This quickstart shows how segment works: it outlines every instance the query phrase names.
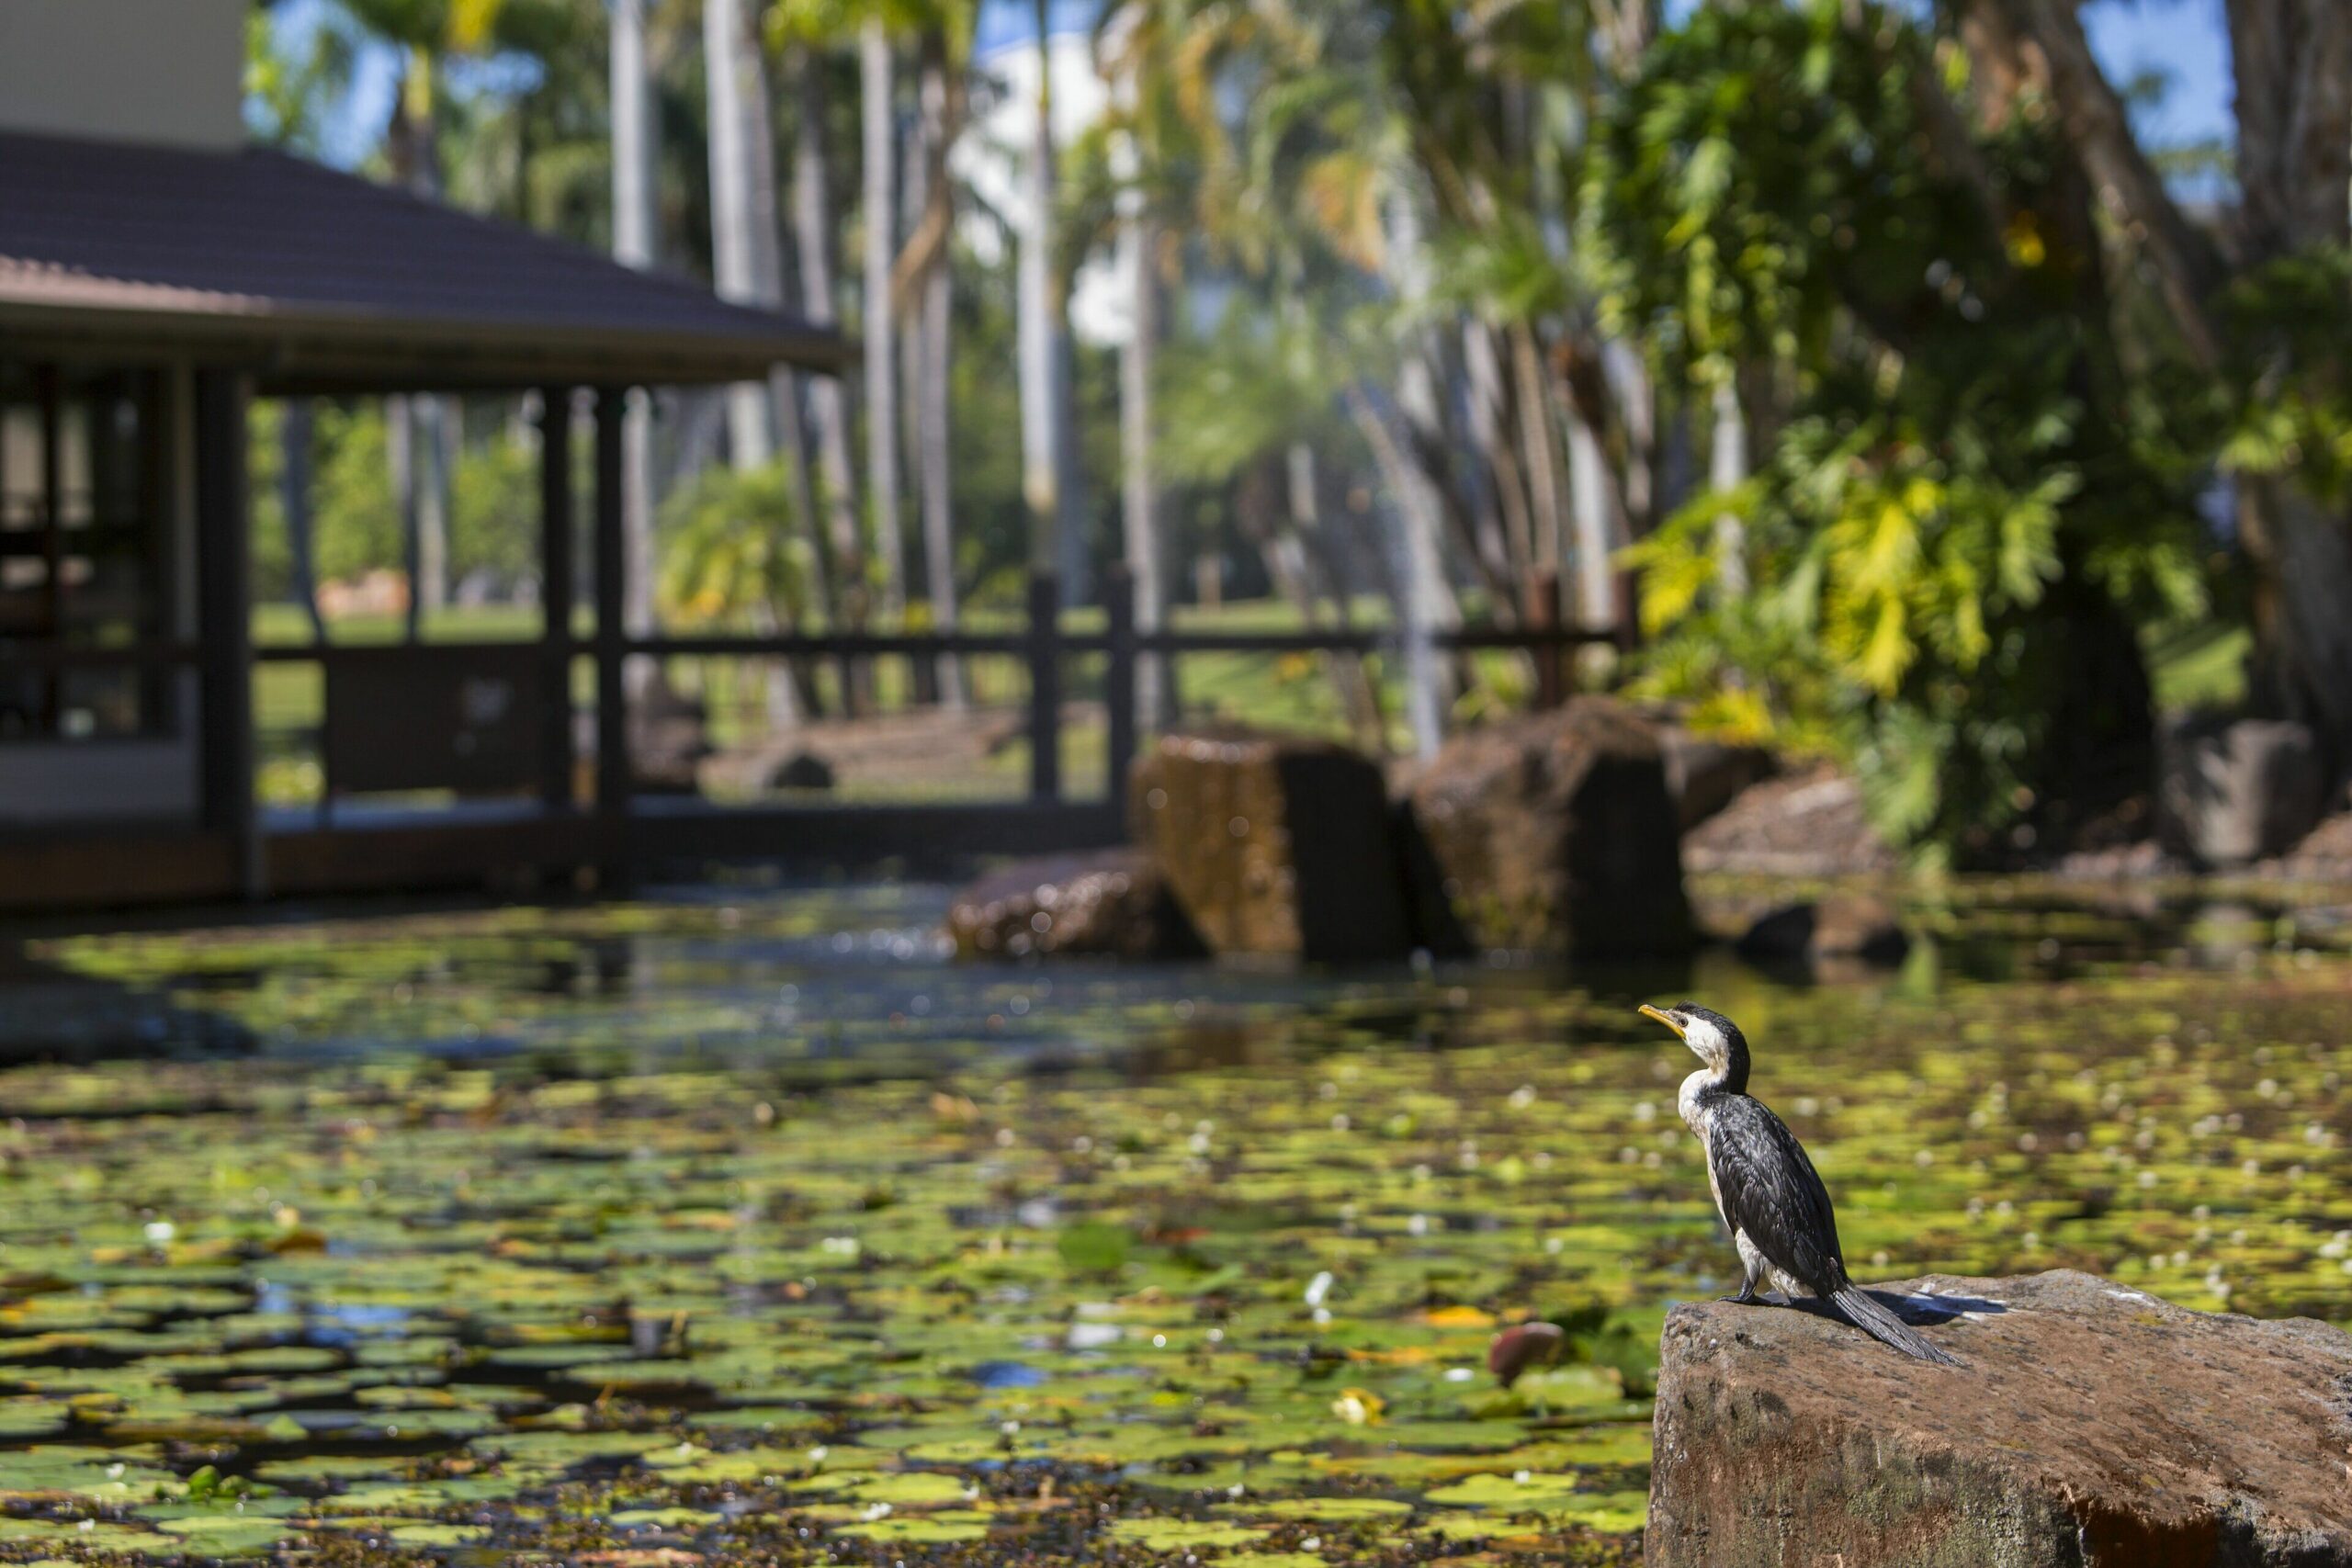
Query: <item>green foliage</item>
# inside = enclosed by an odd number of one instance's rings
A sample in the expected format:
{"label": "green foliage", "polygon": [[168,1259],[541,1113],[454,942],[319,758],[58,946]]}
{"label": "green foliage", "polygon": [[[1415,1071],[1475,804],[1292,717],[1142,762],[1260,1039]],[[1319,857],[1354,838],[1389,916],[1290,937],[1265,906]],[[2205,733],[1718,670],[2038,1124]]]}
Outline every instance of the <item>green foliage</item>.
{"label": "green foliage", "polygon": [[[1928,69],[1928,51],[1896,14],[1872,7],[1856,28],[1840,4],[1703,10],[1660,43],[1603,134],[1586,243],[1611,286],[1604,313],[1650,344],[1662,372],[1697,391],[1759,362],[1772,366],[1789,413],[1737,492],[1698,497],[1630,553],[1645,575],[1646,690],[1693,700],[1700,722],[1742,736],[1835,751],[1855,763],[1881,829],[1927,853],[1984,846],[2045,805],[2053,784],[2045,764],[2081,717],[2062,700],[2086,615],[2193,612],[2201,599],[2188,469],[2162,458],[2166,432],[2112,374],[2113,348],[2074,309],[2070,261],[2026,206],[1996,231],[1982,202],[1933,173],[1906,72]],[[1977,149],[2021,205],[2039,188],[2038,149],[2027,142]],[[1724,516],[1738,521],[1747,593],[1721,592]]]}
{"label": "green foliage", "polygon": [[355,578],[373,569],[397,567],[403,558],[401,521],[391,487],[386,423],[381,407],[373,403],[342,406],[321,403],[316,421],[317,457],[312,492],[315,515],[316,570],[322,581]]}
{"label": "green foliage", "polygon": [[779,461],[747,472],[714,468],[673,500],[667,511],[662,552],[660,592],[665,614],[684,625],[740,625],[749,620],[772,626],[796,625],[808,614],[812,576],[808,549],[794,511],[788,478]]}
{"label": "green foliage", "polygon": [[2245,476],[2274,477],[2291,472],[2310,492],[2339,507],[2352,501],[2352,252],[2337,245],[2283,258],[2240,279],[2222,298],[2221,312],[2231,353],[2222,383],[2228,400],[2220,447],[2223,467]]}
{"label": "green foliage", "polygon": [[1220,482],[1298,441],[1327,445],[1338,436],[1337,397],[1340,388],[1330,379],[1332,366],[1306,328],[1277,328],[1236,313],[1207,337],[1169,345],[1160,355],[1155,397],[1156,457],[1164,475],[1179,484]]}

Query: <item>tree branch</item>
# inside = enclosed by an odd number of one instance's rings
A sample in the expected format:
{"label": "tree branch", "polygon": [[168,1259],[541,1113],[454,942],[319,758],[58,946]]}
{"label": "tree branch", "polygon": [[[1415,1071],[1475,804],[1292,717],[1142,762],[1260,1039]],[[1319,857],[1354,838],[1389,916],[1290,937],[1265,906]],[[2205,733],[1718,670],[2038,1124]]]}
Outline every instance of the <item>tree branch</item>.
{"label": "tree branch", "polygon": [[2133,136],[2124,104],[2094,57],[2072,0],[2007,0],[2009,18],[2043,57],[2050,79],[2052,107],[2091,181],[2098,203],[2138,247],[2155,271],[2158,284],[2192,353],[2207,366],[2218,362],[2220,344],[2208,314],[2208,301],[2228,276],[2222,257],[2210,240],[2179,211]]}

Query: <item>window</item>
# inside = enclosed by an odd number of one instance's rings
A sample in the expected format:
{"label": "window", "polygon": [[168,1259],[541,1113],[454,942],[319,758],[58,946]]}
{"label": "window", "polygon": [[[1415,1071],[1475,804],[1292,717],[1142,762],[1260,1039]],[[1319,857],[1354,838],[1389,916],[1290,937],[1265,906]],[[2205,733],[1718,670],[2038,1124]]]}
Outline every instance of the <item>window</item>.
{"label": "window", "polygon": [[168,729],[169,695],[161,669],[103,661],[104,649],[128,654],[165,636],[168,544],[158,376],[151,371],[81,371],[52,366],[0,366],[0,648],[18,656],[0,659],[0,742],[150,735]]}

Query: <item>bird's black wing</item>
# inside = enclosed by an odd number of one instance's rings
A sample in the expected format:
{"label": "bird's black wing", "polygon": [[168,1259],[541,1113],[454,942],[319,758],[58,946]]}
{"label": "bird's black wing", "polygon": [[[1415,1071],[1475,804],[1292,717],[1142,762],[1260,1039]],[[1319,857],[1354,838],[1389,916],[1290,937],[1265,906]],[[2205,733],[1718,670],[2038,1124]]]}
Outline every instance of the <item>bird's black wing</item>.
{"label": "bird's black wing", "polygon": [[1818,1294],[1829,1294],[1844,1281],[1844,1268],[1832,1205],[1826,1190],[1798,1140],[1770,1109],[1746,1095],[1726,1094],[1714,1105],[1708,1148],[1724,1219],[1736,1233],[1743,1231],[1767,1259]]}

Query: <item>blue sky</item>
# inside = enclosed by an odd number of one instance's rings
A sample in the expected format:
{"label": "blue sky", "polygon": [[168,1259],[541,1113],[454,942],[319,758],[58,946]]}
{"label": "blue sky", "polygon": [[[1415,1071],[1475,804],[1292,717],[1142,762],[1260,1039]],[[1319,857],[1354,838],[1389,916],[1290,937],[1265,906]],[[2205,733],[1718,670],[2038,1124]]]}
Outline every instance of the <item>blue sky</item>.
{"label": "blue sky", "polygon": [[[2093,0],[2084,12],[2095,48],[2111,76],[2120,83],[2150,71],[2161,72],[2172,85],[2164,103],[2143,115],[2143,127],[2159,145],[2226,139],[2231,128],[2228,45],[2220,0]],[[399,62],[386,51],[365,58],[354,91],[328,138],[329,158],[346,164],[364,154],[389,112]],[[978,32],[981,51],[1025,38],[1033,28],[1031,0],[985,0]],[[1101,0],[1050,0],[1056,30],[1090,28]],[[279,26],[300,31],[314,26],[325,0],[288,0],[281,7]]]}

